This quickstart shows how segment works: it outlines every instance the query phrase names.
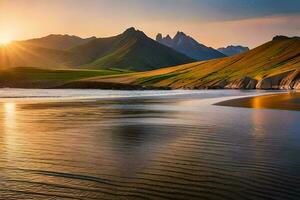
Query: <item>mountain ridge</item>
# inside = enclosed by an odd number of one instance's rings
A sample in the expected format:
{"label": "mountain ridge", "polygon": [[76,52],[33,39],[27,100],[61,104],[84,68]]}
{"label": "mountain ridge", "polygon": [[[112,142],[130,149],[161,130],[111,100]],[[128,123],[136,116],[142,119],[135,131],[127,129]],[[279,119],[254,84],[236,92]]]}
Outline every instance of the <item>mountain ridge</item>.
{"label": "mountain ridge", "polygon": [[50,68],[81,68],[102,69],[113,68],[128,69],[138,71],[142,71],[160,68],[186,63],[193,62],[193,59],[170,48],[160,44],[148,37],[143,32],[131,27],[119,35],[105,38],[97,38],[93,37],[85,39],[76,36],[62,35],[49,35],[45,37],[24,41],[14,42],[6,47],[0,45],[0,67],[27,67]]}
{"label": "mountain ridge", "polygon": [[[93,48],[94,56],[99,57],[89,64],[83,66],[93,66],[93,68],[98,67],[104,66],[104,68],[116,67],[121,68],[126,68],[141,71],[152,69],[156,69],[162,67],[171,66],[175,63],[186,63],[194,61],[194,60],[170,48],[160,44],[156,42],[150,38],[143,32],[131,27],[121,34],[112,37],[106,38],[99,38],[95,40],[89,42],[85,44],[72,49],[70,50],[78,54],[83,54],[82,50],[93,46]],[[102,43],[102,45],[98,44]],[[104,49],[102,48],[104,45]]]}
{"label": "mountain ridge", "polygon": [[272,40],[249,51],[242,54],[238,54],[234,56],[207,61],[203,61],[151,71],[131,74],[129,75],[119,75],[112,77],[98,78],[94,78],[88,81],[100,82],[119,83],[133,85],[137,85],[143,87],[162,87],[172,89],[220,89],[224,88],[233,89],[300,89],[300,40],[297,38],[285,38],[287,39]]}
{"label": "mountain ridge", "polygon": [[66,49],[71,48],[74,46],[83,44],[88,42],[94,39],[96,39],[96,37],[94,36],[87,38],[82,38],[74,35],[62,34],[51,34],[44,37],[31,39],[23,41],[18,41],[21,42],[28,43],[32,45],[36,45],[42,47],[52,49],[62,50]]}
{"label": "mountain ridge", "polygon": [[228,56],[232,56],[238,54],[243,53],[250,50],[249,48],[244,46],[238,45],[230,45],[226,47],[217,48],[219,49],[216,49],[225,55]]}
{"label": "mountain ridge", "polygon": [[175,49],[175,50],[184,54],[194,59],[199,61],[204,60],[214,59],[218,58],[225,57],[225,55],[215,49],[211,48],[213,47],[208,47],[196,41],[196,40],[189,36],[184,33],[185,32],[178,31],[174,37],[172,38],[168,35],[165,37],[162,36],[162,34],[158,33],[156,37],[156,41],[169,47]]}

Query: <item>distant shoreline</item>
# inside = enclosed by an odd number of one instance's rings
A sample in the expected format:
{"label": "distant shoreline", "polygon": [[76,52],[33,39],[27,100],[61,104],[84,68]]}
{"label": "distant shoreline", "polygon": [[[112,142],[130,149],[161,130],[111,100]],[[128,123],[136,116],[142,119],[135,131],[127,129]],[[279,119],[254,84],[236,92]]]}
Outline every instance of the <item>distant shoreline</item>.
{"label": "distant shoreline", "polygon": [[[256,90],[261,91],[265,90],[270,91],[281,91],[288,90],[285,88],[258,88],[254,89],[244,88],[233,88],[211,87],[206,87],[192,88],[186,87],[180,88],[176,88],[165,86],[157,86],[143,85],[126,83],[118,82],[96,81],[91,80],[85,81],[87,80],[82,80],[66,82],[60,81],[39,80],[31,81],[10,80],[8,81],[0,81],[0,88],[3,89],[7,88],[16,89],[88,89],[111,90],[175,90],[179,89],[186,90]],[[287,91],[300,91],[297,89],[291,89]]]}
{"label": "distant shoreline", "polygon": [[272,109],[285,110],[300,111],[300,92],[298,91],[290,91],[292,92],[277,94],[271,94],[259,96],[241,98],[223,101],[215,104],[213,105],[224,106],[237,107],[241,107],[259,109]]}

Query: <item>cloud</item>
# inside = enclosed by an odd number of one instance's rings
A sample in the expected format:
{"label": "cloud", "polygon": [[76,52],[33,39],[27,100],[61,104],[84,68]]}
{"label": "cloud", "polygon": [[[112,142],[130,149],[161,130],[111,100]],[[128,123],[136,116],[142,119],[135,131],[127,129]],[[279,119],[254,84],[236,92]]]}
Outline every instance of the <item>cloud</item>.
{"label": "cloud", "polygon": [[154,38],[157,32],[163,33],[164,35],[169,34],[174,35],[178,30],[183,31],[190,35],[202,43],[216,48],[229,45],[243,45],[252,48],[271,40],[275,35],[300,36],[300,15],[275,15],[273,16],[261,17],[246,19],[226,21],[210,22],[201,23],[197,22],[189,22],[183,23],[163,21],[159,21],[146,24],[145,23],[141,26],[138,27]]}
{"label": "cloud", "polygon": [[[231,43],[247,45],[251,47],[254,47],[272,39],[272,37],[276,35],[299,36],[300,34],[300,15],[277,15],[273,16],[270,16],[239,20],[235,20],[223,22],[208,23],[201,26],[205,30],[209,30],[204,35],[211,38],[223,38],[215,44],[211,44],[216,47],[219,42],[219,47],[223,42],[223,46]],[[212,41],[216,41],[215,39],[211,39]]]}

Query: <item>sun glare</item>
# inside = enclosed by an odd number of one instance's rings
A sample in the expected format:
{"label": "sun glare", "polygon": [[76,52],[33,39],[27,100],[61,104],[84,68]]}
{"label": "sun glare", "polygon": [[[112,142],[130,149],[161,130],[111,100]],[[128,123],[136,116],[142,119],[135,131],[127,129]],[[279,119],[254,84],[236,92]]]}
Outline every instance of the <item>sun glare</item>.
{"label": "sun glare", "polygon": [[11,39],[7,37],[6,37],[1,38],[0,36],[0,45],[8,45],[11,41]]}

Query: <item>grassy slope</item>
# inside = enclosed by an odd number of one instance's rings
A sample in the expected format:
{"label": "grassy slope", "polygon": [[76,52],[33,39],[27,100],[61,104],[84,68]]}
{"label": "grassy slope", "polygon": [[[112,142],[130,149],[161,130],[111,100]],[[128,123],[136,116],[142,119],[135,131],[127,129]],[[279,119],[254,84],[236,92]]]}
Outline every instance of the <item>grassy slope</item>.
{"label": "grassy slope", "polygon": [[90,42],[84,45],[79,46],[70,50],[73,52],[77,52],[75,54],[82,55],[89,63],[82,66],[95,69],[102,69],[116,67],[123,69],[128,69],[136,71],[144,71],[169,66],[176,65],[182,63],[186,63],[191,62],[194,60],[182,54],[177,52],[170,48],[160,44],[149,38],[142,32],[130,29],[122,34],[114,37],[106,38],[101,38]]}
{"label": "grassy slope", "polygon": [[263,78],[300,68],[300,39],[283,39],[279,40],[271,41],[252,50],[242,54],[230,57],[208,61],[199,62],[168,68],[146,72],[136,73],[128,75],[124,75],[102,78],[93,78],[92,81],[97,80],[103,82],[117,82],[159,87],[164,86],[175,88],[188,88],[209,87],[218,85],[224,80],[232,81],[240,79],[246,76],[259,80]]}
{"label": "grassy slope", "polygon": [[60,70],[53,70],[33,68],[27,68],[22,67],[18,68],[13,68],[5,70],[0,70],[0,83],[7,87],[31,87],[31,86],[39,88],[49,88],[61,85],[69,82],[96,76],[98,77],[123,73],[128,73],[128,71],[112,70],[72,70],[68,69]]}
{"label": "grassy slope", "polygon": [[7,46],[0,46],[0,68],[21,67],[26,66],[24,67],[29,67],[57,68],[55,69],[64,67],[64,61],[70,60],[71,56],[70,53],[58,50],[44,48],[29,44],[15,42]]}

